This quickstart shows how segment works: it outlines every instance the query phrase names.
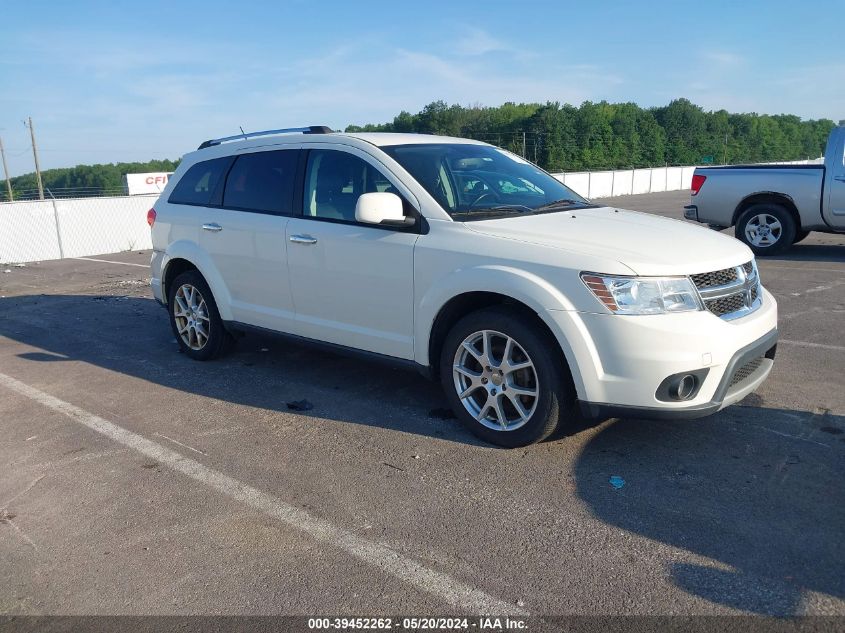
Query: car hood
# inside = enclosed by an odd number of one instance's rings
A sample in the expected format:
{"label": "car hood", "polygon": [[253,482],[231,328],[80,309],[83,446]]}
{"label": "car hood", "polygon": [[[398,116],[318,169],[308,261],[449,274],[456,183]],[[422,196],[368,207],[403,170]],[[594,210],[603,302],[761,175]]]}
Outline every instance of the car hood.
{"label": "car hood", "polygon": [[713,271],[745,263],[753,258],[753,254],[748,247],[737,240],[700,225],[639,212],[609,207],[598,207],[567,211],[466,222],[466,226],[472,230],[486,235],[608,259],[621,263],[640,275],[681,275]]}

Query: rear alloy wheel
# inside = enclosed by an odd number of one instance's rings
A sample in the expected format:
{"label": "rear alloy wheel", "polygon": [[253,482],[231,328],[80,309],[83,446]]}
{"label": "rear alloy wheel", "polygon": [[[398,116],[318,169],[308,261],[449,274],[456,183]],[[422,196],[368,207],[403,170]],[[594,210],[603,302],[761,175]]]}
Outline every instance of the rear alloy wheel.
{"label": "rear alloy wheel", "polygon": [[737,222],[735,231],[736,237],[748,245],[755,254],[764,256],[780,254],[789,248],[795,241],[797,226],[792,216],[783,206],[763,203],[752,206],[742,213]]}
{"label": "rear alloy wheel", "polygon": [[209,341],[210,321],[207,304],[200,291],[195,287],[186,283],[179,287],[174,297],[173,311],[178,333],[185,345],[193,351],[201,351]]}
{"label": "rear alloy wheel", "polygon": [[456,324],[446,338],[441,355],[440,371],[442,384],[449,401],[458,418],[476,435],[488,442],[508,447],[522,446],[543,440],[554,432],[574,402],[569,385],[568,376],[554,350],[558,343],[543,333],[531,319],[514,309],[500,307],[481,310],[467,316]]}
{"label": "rear alloy wheel", "polygon": [[220,355],[232,340],[230,334],[225,330],[209,287],[198,271],[188,271],[178,276],[171,286],[168,302],[172,329],[182,352],[197,360],[209,360]]}

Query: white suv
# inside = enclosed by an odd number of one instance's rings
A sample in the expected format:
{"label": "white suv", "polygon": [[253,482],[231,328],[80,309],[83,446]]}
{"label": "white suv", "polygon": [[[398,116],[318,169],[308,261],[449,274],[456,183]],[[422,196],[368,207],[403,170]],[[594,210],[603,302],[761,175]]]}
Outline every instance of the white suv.
{"label": "white suv", "polygon": [[692,418],[707,415],[743,398],[763,382],[771,370],[777,342],[776,300],[761,286],[752,251],[735,239],[692,224],[590,203],[536,166],[500,148],[465,139],[409,134],[341,134],[320,126],[258,133],[207,141],[185,157],[149,215],[153,238],[152,287],[156,299],[166,306],[181,350],[198,361],[217,357],[238,334],[252,327],[406,363],[441,381],[454,412],[479,437],[511,448],[540,441],[578,417]]}

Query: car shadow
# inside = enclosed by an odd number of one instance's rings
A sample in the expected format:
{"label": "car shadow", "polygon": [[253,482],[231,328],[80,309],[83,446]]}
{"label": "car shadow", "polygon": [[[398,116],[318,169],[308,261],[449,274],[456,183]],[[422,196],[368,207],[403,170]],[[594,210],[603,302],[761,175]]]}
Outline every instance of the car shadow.
{"label": "car shadow", "polygon": [[[463,428],[449,409],[438,383],[423,379],[419,374],[406,368],[343,356],[284,338],[251,333],[240,339],[232,352],[213,362],[197,362],[180,353],[164,310],[151,299],[131,296],[32,295],[0,298],[0,335],[39,349],[18,354],[18,358],[36,363],[80,361],[181,391],[266,410],[312,415],[481,446],[487,446]],[[396,406],[373,412],[387,393]]]}
{"label": "car shadow", "polygon": [[[787,616],[801,614],[809,590],[845,599],[845,488],[841,485],[845,476],[845,417],[739,405],[705,419],[682,424],[656,421],[614,420],[604,427],[584,447],[575,469],[577,493],[596,516],[604,522],[677,549],[669,569],[670,578],[677,587],[716,604],[760,614]],[[609,483],[612,476],[621,477],[622,486],[618,489]]]}

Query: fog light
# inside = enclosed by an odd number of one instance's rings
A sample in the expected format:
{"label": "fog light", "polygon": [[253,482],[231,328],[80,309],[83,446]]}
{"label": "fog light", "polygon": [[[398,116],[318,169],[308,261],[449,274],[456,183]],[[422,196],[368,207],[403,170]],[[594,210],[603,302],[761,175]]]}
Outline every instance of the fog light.
{"label": "fog light", "polygon": [[678,400],[687,400],[694,393],[697,381],[695,376],[688,374],[684,376],[670,387],[670,394]]}
{"label": "fog light", "polygon": [[666,402],[674,402],[691,400],[697,395],[709,371],[707,368],[703,369],[679,373],[670,376],[663,380],[657,390],[655,396],[658,400]]}

